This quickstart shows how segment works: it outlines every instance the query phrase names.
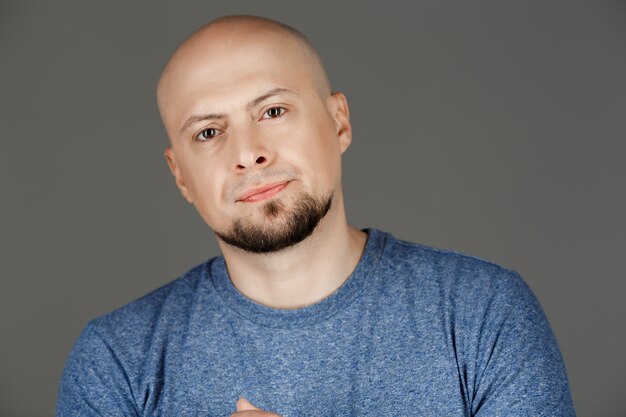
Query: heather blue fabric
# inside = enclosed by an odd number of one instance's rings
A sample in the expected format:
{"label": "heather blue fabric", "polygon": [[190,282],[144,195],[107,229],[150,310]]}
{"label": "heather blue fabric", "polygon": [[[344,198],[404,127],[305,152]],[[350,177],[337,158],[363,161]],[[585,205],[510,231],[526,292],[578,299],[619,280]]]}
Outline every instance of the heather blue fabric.
{"label": "heather blue fabric", "polygon": [[278,310],[256,304],[239,293],[229,279],[224,260],[220,256],[194,268],[179,279],[87,325],[68,358],[60,388],[57,407],[57,416],[228,416],[234,412],[237,399],[244,396],[258,406],[286,417],[305,416],[574,416],[563,359],[546,318],[534,294],[516,273],[476,258],[400,241],[388,234],[371,229],[363,256],[350,278],[338,290],[319,303],[298,310]]}

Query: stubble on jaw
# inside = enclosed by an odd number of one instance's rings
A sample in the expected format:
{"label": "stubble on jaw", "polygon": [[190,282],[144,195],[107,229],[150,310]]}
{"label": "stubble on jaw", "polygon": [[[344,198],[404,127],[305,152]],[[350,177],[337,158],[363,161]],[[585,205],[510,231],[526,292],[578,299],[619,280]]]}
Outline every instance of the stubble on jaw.
{"label": "stubble on jaw", "polygon": [[329,195],[316,199],[308,194],[303,193],[298,198],[295,206],[290,212],[281,200],[274,200],[267,203],[261,208],[264,215],[264,221],[253,223],[245,219],[238,219],[228,231],[224,232],[215,231],[216,235],[225,243],[250,253],[261,254],[277,252],[300,243],[312,234],[319,223],[323,219],[330,209],[334,195],[331,191]]}

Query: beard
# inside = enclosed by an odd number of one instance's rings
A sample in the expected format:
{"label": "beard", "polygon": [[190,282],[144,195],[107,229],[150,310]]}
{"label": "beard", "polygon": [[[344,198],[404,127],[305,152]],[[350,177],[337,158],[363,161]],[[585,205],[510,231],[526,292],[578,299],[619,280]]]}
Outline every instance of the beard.
{"label": "beard", "polygon": [[237,219],[229,230],[222,232],[215,231],[215,233],[223,242],[247,252],[258,254],[262,254],[280,251],[299,243],[311,235],[319,223],[328,212],[332,204],[333,194],[315,199],[311,195],[304,193],[298,197],[295,207],[289,211],[281,200],[276,200],[266,203],[262,208],[265,221],[254,223],[250,222],[245,219]]}

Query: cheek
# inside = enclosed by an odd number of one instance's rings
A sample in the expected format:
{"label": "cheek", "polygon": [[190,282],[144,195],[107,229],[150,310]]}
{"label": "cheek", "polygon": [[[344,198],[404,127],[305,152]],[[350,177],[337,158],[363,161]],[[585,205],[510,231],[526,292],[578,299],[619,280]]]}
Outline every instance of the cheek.
{"label": "cheek", "polygon": [[338,144],[337,138],[333,136],[333,131],[319,129],[313,130],[303,139],[301,148],[297,151],[301,162],[301,166],[306,167],[308,176],[313,183],[323,187],[332,187],[339,181],[340,169],[340,150]]}
{"label": "cheek", "polygon": [[218,209],[222,197],[224,178],[215,170],[206,168],[206,166],[200,165],[201,166],[189,167],[186,177],[188,182],[188,189],[196,208],[205,219]]}

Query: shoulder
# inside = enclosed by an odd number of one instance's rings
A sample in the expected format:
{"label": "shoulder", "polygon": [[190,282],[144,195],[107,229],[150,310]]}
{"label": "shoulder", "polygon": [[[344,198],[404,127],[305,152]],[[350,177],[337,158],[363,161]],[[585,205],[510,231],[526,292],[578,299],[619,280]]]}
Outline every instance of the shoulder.
{"label": "shoulder", "polygon": [[[496,333],[504,326],[523,326],[527,329],[520,333],[538,331],[547,335],[550,331],[547,319],[536,296],[524,280],[517,272],[492,262],[469,255],[400,240],[387,234],[385,247],[379,267],[389,287],[398,288],[411,299],[430,305],[438,311],[437,315],[452,328],[476,335],[489,331]],[[528,330],[531,326],[535,330]]]}
{"label": "shoulder", "polygon": [[473,287],[509,285],[525,285],[517,272],[498,264],[475,256],[449,250],[442,249],[398,239],[388,233],[380,232],[385,237],[385,243],[381,259],[381,267],[386,272],[407,275],[411,278],[422,281],[436,281],[442,285],[451,286],[461,286],[469,290]]}
{"label": "shoulder", "polygon": [[113,311],[90,321],[87,327],[90,331],[98,335],[103,339],[113,343],[125,341],[139,343],[141,339],[150,337],[159,329],[178,326],[188,319],[187,315],[195,300],[199,295],[207,278],[207,271],[209,264],[218,258],[213,258],[192,268],[176,279]]}
{"label": "shoulder", "polygon": [[[394,277],[399,277],[404,292],[408,288],[413,299],[429,305],[424,311],[429,312],[429,322],[444,331],[460,373],[459,382],[465,396],[474,400],[469,404],[473,414],[504,415],[574,415],[565,369],[558,345],[547,319],[535,295],[518,273],[500,265],[469,255],[399,240],[387,234],[385,248],[380,267],[385,271],[387,280],[395,281]],[[414,301],[411,305],[421,305]]]}
{"label": "shoulder", "polygon": [[175,280],[109,313],[92,320],[87,324],[75,343],[66,361],[58,401],[58,414],[62,415],[69,409],[91,409],[94,405],[107,410],[119,410],[114,415],[136,415],[136,406],[131,393],[141,388],[158,373],[159,357],[167,350],[162,347],[173,341],[180,340],[190,316],[190,312],[206,288],[207,270],[214,258],[191,269]]}

